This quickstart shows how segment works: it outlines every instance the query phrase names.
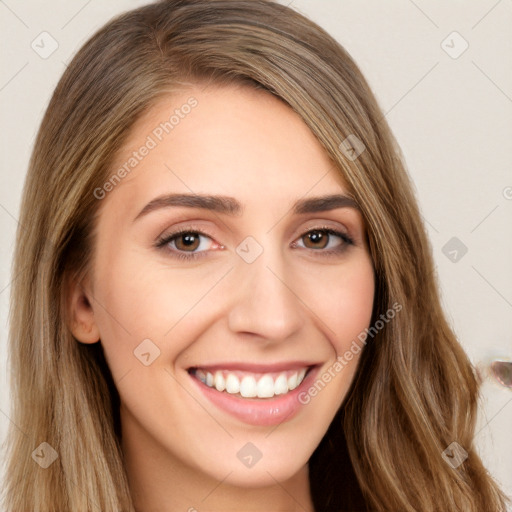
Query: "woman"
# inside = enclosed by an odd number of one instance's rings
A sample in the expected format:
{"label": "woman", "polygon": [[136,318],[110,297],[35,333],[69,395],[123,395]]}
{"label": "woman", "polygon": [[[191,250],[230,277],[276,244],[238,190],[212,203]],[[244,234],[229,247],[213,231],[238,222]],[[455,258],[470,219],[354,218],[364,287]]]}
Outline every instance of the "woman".
{"label": "woman", "polygon": [[58,85],[41,126],[26,182],[15,260],[10,344],[14,395],[13,426],[10,432],[5,508],[12,511],[255,510],[504,511],[506,500],[483,466],[473,446],[477,389],[474,371],[441,312],[430,250],[399,151],[365,80],[348,54],[323,30],[289,8],[268,1],[176,0],[156,3],[125,14],[104,27],[79,51]]}

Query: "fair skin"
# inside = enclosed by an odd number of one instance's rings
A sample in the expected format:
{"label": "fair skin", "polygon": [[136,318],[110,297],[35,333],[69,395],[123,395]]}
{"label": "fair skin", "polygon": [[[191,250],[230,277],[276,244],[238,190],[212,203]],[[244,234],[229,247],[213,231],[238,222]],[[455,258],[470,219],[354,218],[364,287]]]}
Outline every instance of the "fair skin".
{"label": "fair skin", "polygon": [[[312,211],[295,212],[294,203],[321,196],[347,195],[348,189],[320,144],[299,116],[270,94],[243,87],[196,87],[165,97],[135,125],[112,170],[121,166],[163,120],[193,96],[198,103],[101,202],[91,272],[83,282],[72,287],[73,334],[81,343],[101,342],[121,399],[122,448],[136,509],[141,512],[207,511],[312,511],[307,461],[325,433],[352,382],[360,353],[305,405],[287,395],[305,391],[326,372],[370,322],[374,295],[374,276],[361,212],[347,201]],[[257,381],[268,373],[275,387],[278,374],[299,380],[302,367],[308,371],[296,390],[274,388],[275,397],[247,397],[214,389],[199,379],[209,371]],[[239,212],[169,204],[138,215],[151,200],[167,194],[225,196],[240,204]],[[146,360],[160,350],[159,356],[146,366],[134,353],[145,339],[142,351]],[[233,398],[237,414],[224,405],[226,394]],[[242,256],[254,254],[260,246],[263,250],[250,264]],[[200,254],[196,259],[178,259],[177,254]],[[188,235],[167,238],[180,229],[187,229]],[[250,235],[257,245],[240,244]],[[256,402],[263,406],[253,415],[251,406]],[[329,235],[326,228],[343,234]]]}

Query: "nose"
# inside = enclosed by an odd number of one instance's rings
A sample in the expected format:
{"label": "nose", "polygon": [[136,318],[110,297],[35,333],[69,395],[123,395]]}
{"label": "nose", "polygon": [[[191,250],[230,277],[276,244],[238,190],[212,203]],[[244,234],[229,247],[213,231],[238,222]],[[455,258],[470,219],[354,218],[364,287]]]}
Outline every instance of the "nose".
{"label": "nose", "polygon": [[304,324],[305,314],[304,302],[294,291],[289,274],[290,270],[283,262],[279,255],[272,256],[266,251],[255,261],[249,264],[240,259],[234,272],[234,288],[228,316],[228,325],[233,333],[249,333],[267,341],[274,342],[285,340],[298,332]]}

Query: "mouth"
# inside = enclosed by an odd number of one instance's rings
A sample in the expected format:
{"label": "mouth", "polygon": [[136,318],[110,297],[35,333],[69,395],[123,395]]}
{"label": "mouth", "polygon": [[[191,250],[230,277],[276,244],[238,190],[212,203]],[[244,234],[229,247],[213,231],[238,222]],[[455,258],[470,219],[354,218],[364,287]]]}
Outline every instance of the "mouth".
{"label": "mouth", "polygon": [[194,369],[193,375],[208,387],[213,388],[220,392],[223,392],[243,398],[272,398],[278,395],[284,395],[298,387],[304,379],[306,374],[310,368],[306,367],[297,370],[291,370],[279,372],[258,373],[250,372],[223,370],[209,371],[200,368]]}
{"label": "mouth", "polygon": [[295,416],[304,405],[298,400],[299,393],[309,385],[319,367],[317,364],[292,363],[264,367],[257,365],[248,365],[200,366],[188,368],[188,373],[194,383],[209,400],[217,407],[245,423],[262,426],[275,425],[289,420]]}

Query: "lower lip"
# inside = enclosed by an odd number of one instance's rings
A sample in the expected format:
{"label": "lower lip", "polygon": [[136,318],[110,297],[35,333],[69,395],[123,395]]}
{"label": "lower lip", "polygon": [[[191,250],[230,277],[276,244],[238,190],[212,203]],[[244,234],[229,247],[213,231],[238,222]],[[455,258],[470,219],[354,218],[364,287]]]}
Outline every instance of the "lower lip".
{"label": "lower lip", "polygon": [[263,399],[246,399],[224,392],[219,392],[215,388],[211,388],[192,375],[189,376],[195,383],[206,397],[217,407],[247,424],[258,426],[270,426],[279,424],[292,419],[304,405],[298,400],[298,395],[308,387],[318,370],[315,366],[308,373],[299,386],[293,390],[283,395],[278,395],[273,398]]}

